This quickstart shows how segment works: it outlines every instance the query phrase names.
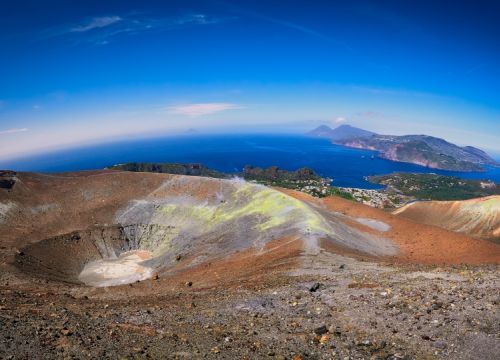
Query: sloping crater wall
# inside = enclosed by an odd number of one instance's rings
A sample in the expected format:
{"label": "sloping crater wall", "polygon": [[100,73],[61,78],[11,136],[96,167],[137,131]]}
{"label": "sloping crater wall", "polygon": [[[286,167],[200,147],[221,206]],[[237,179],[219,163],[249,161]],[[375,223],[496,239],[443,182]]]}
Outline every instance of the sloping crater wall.
{"label": "sloping crater wall", "polygon": [[396,254],[397,248],[389,241],[357,230],[348,226],[335,214],[328,214],[305,203],[273,189],[237,180],[233,181],[201,178],[177,177],[166,182],[147,197],[132,201],[116,213],[115,225],[98,226],[42,240],[26,247],[16,258],[16,265],[25,272],[55,280],[77,283],[81,282],[94,286],[106,286],[123,284],[147,278],[155,272],[166,270],[174,263],[177,254],[187,254],[191,259],[188,266],[194,266],[210,259],[222,258],[240,250],[254,249],[257,255],[265,249],[266,244],[275,239],[290,236],[299,237],[303,242],[304,254],[313,255],[320,251],[319,239],[331,241],[337,244],[376,256]]}

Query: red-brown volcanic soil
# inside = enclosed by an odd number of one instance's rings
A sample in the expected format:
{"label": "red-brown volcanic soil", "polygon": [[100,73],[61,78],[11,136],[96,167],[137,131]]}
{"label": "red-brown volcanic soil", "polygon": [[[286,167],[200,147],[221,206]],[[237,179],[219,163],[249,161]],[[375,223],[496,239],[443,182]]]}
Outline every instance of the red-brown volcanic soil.
{"label": "red-brown volcanic soil", "polygon": [[[311,247],[311,239],[298,231],[275,237],[263,230],[269,241],[255,244],[251,228],[238,229],[246,223],[241,221],[224,233],[205,232],[192,243],[204,249],[185,247],[150,279],[119,286],[91,287],[78,282],[76,277],[84,263],[114,251],[142,250],[125,236],[129,230],[116,223],[117,214],[135,202],[172,199],[190,194],[189,201],[217,201],[226,186],[223,180],[178,177],[173,175],[111,171],[94,171],[51,175],[20,173],[13,190],[0,189],[0,249],[0,359],[115,358],[293,359],[496,359],[500,349],[500,318],[498,307],[500,249],[499,245],[410,220],[337,197],[317,199],[299,192],[283,189],[278,190],[303,201],[330,221],[336,234],[352,238],[344,243],[325,238],[318,239],[318,251]],[[366,253],[366,247],[348,247],[358,236],[396,245],[400,252],[392,256]],[[236,248],[227,237],[233,233],[239,237]],[[370,227],[358,218],[376,220]],[[376,230],[379,225],[390,225],[388,231]]]}
{"label": "red-brown volcanic soil", "polygon": [[[16,185],[13,190],[0,192],[0,203],[15,204],[14,209],[6,213],[6,219],[0,225],[2,251],[0,255],[6,267],[15,262],[32,274],[38,272],[39,263],[43,262],[42,273],[48,273],[60,280],[67,275],[69,281],[75,281],[81,262],[94,261],[99,254],[93,247],[110,247],[118,249],[121,245],[122,230],[109,228],[114,223],[117,211],[128,206],[130,202],[146,198],[156,201],[168,197],[182,197],[189,193],[189,198],[202,202],[209,199],[215,199],[225,187],[224,181],[164,174],[121,172],[122,171],[88,171],[79,173],[49,174],[19,173]],[[285,241],[283,246],[269,246],[273,244],[281,244],[282,240],[276,239],[258,252],[252,245],[254,238],[247,239],[248,245],[230,257],[223,253],[219,256],[215,256],[210,262],[225,263],[228,269],[220,274],[214,272],[204,275],[204,281],[219,280],[225,276],[237,283],[246,271],[250,277],[260,275],[289,262],[295,258],[295,263],[300,263],[299,250],[305,246],[302,235],[296,233],[293,241]],[[184,260],[169,270],[178,273],[199,271],[205,264],[193,266],[190,262],[190,254],[182,254]],[[323,242],[324,250],[342,249],[342,246],[337,246]],[[51,255],[54,259],[64,259],[65,254],[69,255],[69,260],[61,264],[49,259]],[[40,240],[57,237],[60,238],[46,241],[41,245],[26,247],[31,244],[37,244]],[[343,253],[355,254],[359,252],[346,249]],[[62,269],[65,275],[62,277],[55,274]],[[126,245],[128,250],[136,250],[133,246]],[[162,186],[166,181],[170,181],[168,186]],[[368,258],[373,254],[363,253]],[[18,260],[13,261],[17,253]],[[77,252],[72,257],[71,251]],[[261,267],[260,262],[267,264]],[[71,270],[63,267],[70,266]]]}
{"label": "red-brown volcanic soil", "polygon": [[425,201],[415,202],[402,207],[393,212],[394,214],[417,222],[438,226],[450,230],[463,233],[473,237],[480,238],[500,243],[500,196],[489,196],[486,197],[460,201]]}
{"label": "red-brown volcanic soil", "polygon": [[[401,252],[395,260],[399,262],[404,262],[430,264],[500,264],[500,246],[494,243],[469,237],[465,235],[445,230],[439,227],[419,223],[358,203],[338,197],[329,197],[320,201],[328,210],[341,213],[353,217],[359,217],[375,219],[387,223],[391,228],[382,235],[389,238],[399,245]],[[318,199],[313,198],[306,194],[284,189],[280,189],[288,194],[303,200],[318,203]],[[353,226],[363,227],[365,231],[376,231],[352,222]]]}
{"label": "red-brown volcanic soil", "polygon": [[[112,224],[115,213],[132,199],[139,199],[151,194],[157,198],[177,191],[181,194],[187,192],[193,197],[201,199],[211,196],[219,190],[220,185],[215,182],[196,187],[196,183],[180,183],[167,189],[158,189],[163,182],[173,176],[164,174],[136,173],[113,171],[90,171],[85,172],[49,175],[22,173],[14,191],[0,193],[0,202],[12,201],[23,205],[31,211],[23,211],[22,216],[11,215],[7,222],[0,224],[2,234],[3,258],[9,254],[13,256],[15,252],[28,244],[49,237],[84,229],[95,224]],[[348,225],[364,232],[382,236],[390,239],[400,247],[400,252],[393,261],[433,264],[464,264],[500,263],[500,246],[489,242],[475,239],[433,226],[422,224],[373,208],[337,197],[332,197],[320,200],[299,192],[283,189],[279,189],[287,194],[310,203],[347,216],[343,221]],[[358,217],[375,219],[390,225],[390,231],[380,232],[352,220]]]}
{"label": "red-brown volcanic soil", "polygon": [[21,248],[27,244],[52,236],[68,233],[75,230],[81,230],[95,224],[111,224],[116,211],[127,204],[133,198],[140,198],[145,196],[163,183],[170,176],[162,174],[150,174],[146,173],[136,176],[128,172],[112,171],[85,171],[72,173],[54,174],[22,173],[18,175],[19,179],[12,191],[0,191],[0,202],[6,202],[10,201],[22,204],[31,211],[16,209],[6,222],[0,225],[3,246]]}

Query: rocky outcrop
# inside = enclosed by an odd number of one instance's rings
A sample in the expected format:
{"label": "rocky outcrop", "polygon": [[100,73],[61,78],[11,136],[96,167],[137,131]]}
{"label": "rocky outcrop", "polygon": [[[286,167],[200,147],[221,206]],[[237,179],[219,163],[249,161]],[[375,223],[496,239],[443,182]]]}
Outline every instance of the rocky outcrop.
{"label": "rocky outcrop", "polygon": [[8,170],[0,170],[0,189],[5,189],[9,190],[13,188],[17,180],[16,173],[16,172]]}
{"label": "rocky outcrop", "polygon": [[198,163],[190,163],[186,164],[176,163],[147,163],[134,162],[130,163],[112,165],[109,169],[116,170],[120,170],[136,172],[143,172],[162,173],[192,176],[204,176],[218,178],[224,178],[229,176],[225,174],[209,168],[202,164]]}
{"label": "rocky outcrop", "polygon": [[348,140],[344,141],[333,141],[337,144],[356,148],[379,151],[379,157],[394,161],[411,163],[431,168],[455,171],[484,171],[484,165],[493,165],[497,163],[481,150],[469,147],[462,148],[447,142],[443,140],[426,136],[392,136],[378,135],[369,138]]}

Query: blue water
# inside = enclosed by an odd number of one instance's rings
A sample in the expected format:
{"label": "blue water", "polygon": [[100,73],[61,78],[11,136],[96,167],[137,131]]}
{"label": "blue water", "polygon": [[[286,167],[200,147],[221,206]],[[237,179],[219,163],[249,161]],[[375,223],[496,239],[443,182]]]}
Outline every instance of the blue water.
{"label": "blue water", "polygon": [[133,140],[89,146],[39,155],[7,162],[0,162],[0,168],[21,171],[55,172],[98,169],[118,163],[133,162],[199,162],[217,170],[228,172],[240,171],[247,164],[264,167],[275,165],[288,170],[294,170],[300,167],[310,167],[322,176],[333,178],[333,184],[337,186],[368,188],[376,188],[380,186],[366,182],[365,177],[371,175],[386,174],[394,172],[431,172],[471,179],[489,179],[500,183],[500,168],[490,168],[485,172],[466,173],[441,171],[410,164],[399,163],[377,158],[374,152],[365,150],[351,149],[331,144],[328,140],[295,135],[205,135],[199,136],[165,137],[161,138]]}

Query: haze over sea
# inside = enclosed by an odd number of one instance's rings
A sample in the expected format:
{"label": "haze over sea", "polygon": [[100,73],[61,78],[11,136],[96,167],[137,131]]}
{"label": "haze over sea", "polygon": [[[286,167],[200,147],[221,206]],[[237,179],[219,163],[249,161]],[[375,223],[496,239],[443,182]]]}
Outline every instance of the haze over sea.
{"label": "haze over sea", "polygon": [[365,176],[384,174],[395,172],[430,172],[470,179],[486,179],[500,182],[500,168],[489,167],[486,172],[456,172],[442,171],[411,164],[395,162],[379,158],[375,152],[348,148],[331,144],[328,140],[297,135],[284,135],[240,134],[236,135],[191,135],[122,141],[63,150],[7,161],[0,161],[0,168],[21,171],[54,172],[100,169],[119,163],[132,162],[163,162],[200,163],[217,170],[227,172],[238,172],[247,164],[264,167],[276,165],[283,169],[292,170],[302,167],[310,167],[322,176],[333,178],[333,185],[344,187],[377,188],[380,187],[365,180]]}

